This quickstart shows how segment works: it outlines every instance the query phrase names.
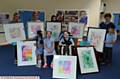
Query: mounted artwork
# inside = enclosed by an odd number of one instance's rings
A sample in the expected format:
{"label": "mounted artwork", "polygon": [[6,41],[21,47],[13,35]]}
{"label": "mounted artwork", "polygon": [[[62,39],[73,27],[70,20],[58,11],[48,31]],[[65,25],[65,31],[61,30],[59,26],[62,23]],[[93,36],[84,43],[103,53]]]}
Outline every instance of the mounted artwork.
{"label": "mounted artwork", "polygon": [[76,68],[77,64],[76,66],[77,62],[76,64],[77,60],[77,57],[75,56],[67,56],[55,55],[53,61],[53,66],[54,64],[53,71],[53,78],[59,78],[72,79],[76,79]]}
{"label": "mounted artwork", "polygon": [[106,31],[105,29],[91,28],[89,28],[88,37],[88,41],[89,41],[91,45],[93,45],[98,52],[103,52],[104,41],[105,37]]}
{"label": "mounted artwork", "polygon": [[21,40],[25,40],[26,38],[25,37],[25,33],[23,23],[13,23],[11,24],[3,24],[4,29],[7,42],[11,43],[12,42],[16,42]]}
{"label": "mounted artwork", "polygon": [[80,23],[71,23],[73,22],[69,23],[69,32],[74,36],[72,37],[78,38],[82,38],[83,37],[84,29],[84,24]]}
{"label": "mounted artwork", "polygon": [[24,42],[21,41],[17,42],[17,52],[18,64],[17,62],[18,66],[23,66],[32,65],[36,65],[36,57],[35,50],[36,48],[34,44],[35,44],[35,41],[26,41]]}
{"label": "mounted artwork", "polygon": [[51,31],[52,33],[52,38],[56,41],[58,41],[58,38],[61,31],[61,23],[57,22],[47,22],[47,31]]}
{"label": "mounted artwork", "polygon": [[98,68],[96,60],[94,51],[93,47],[79,47],[78,49],[77,47],[79,61],[81,72],[82,74],[89,73],[98,72],[99,71]]}
{"label": "mounted artwork", "polygon": [[33,38],[37,35],[37,31],[39,31],[39,30],[43,32],[44,35],[44,23],[42,22],[28,22],[28,38]]}

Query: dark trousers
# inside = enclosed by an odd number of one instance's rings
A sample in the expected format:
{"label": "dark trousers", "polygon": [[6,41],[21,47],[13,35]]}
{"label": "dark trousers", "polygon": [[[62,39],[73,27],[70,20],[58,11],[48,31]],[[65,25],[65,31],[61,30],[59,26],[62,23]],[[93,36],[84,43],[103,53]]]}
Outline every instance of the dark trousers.
{"label": "dark trousers", "polygon": [[113,52],[112,48],[106,47],[104,49],[104,57],[103,55],[104,59],[104,62],[107,64],[112,64],[112,50]]}
{"label": "dark trousers", "polygon": [[14,45],[14,52],[15,60],[17,60],[17,45]]}
{"label": "dark trousers", "polygon": [[63,51],[63,55],[68,54],[66,55],[70,55],[69,46],[64,46]]}
{"label": "dark trousers", "polygon": [[50,56],[46,56],[47,60],[47,64],[49,68],[51,64],[53,60],[54,55],[53,57],[53,55],[48,55]]}

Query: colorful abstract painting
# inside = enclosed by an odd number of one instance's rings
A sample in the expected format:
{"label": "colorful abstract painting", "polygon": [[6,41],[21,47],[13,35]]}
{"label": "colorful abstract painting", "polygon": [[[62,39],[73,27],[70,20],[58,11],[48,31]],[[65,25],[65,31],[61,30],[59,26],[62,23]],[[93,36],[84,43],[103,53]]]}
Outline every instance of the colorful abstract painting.
{"label": "colorful abstract painting", "polygon": [[32,61],[32,46],[26,46],[28,45],[24,46],[26,45],[22,46],[22,61]]}
{"label": "colorful abstract painting", "polygon": [[33,38],[37,35],[37,31],[40,31],[38,30],[42,31],[42,32],[44,36],[44,23],[42,22],[28,22],[28,38]]}
{"label": "colorful abstract painting", "polygon": [[67,56],[55,55],[53,61],[53,67],[54,65],[53,70],[53,78],[59,78],[72,79],[76,79],[76,68],[77,64],[76,66],[77,62],[76,64],[77,60],[76,56]]}
{"label": "colorful abstract painting", "polygon": [[87,69],[91,68],[95,67],[94,66],[91,53],[91,50],[85,50],[87,51],[82,51],[82,55],[83,61],[81,62],[85,63],[83,65],[84,68],[89,68]]}
{"label": "colorful abstract painting", "polygon": [[59,72],[57,73],[66,74],[70,74],[71,70],[71,63],[72,65],[71,61],[60,61],[58,62],[59,66]]}
{"label": "colorful abstract painting", "polygon": [[88,73],[98,72],[99,71],[98,68],[95,55],[94,52],[94,51],[93,47],[79,47],[78,49],[77,47],[79,61],[81,73],[83,74]]}
{"label": "colorful abstract painting", "polygon": [[89,41],[91,45],[93,45],[98,52],[103,52],[104,39],[105,39],[106,30],[102,29],[90,28],[89,27],[88,37],[88,41]]}
{"label": "colorful abstract painting", "polygon": [[12,23],[10,24],[3,24],[4,29],[5,33],[6,39],[8,43],[15,42],[22,40],[23,40],[27,39],[25,37],[25,33],[23,23]]}
{"label": "colorful abstract painting", "polygon": [[71,23],[73,22],[69,23],[69,32],[76,38],[82,38],[83,37],[84,29],[84,24],[80,23]]}
{"label": "colorful abstract painting", "polygon": [[56,41],[58,41],[58,37],[61,31],[61,23],[57,22],[47,22],[47,31],[51,31],[52,33],[52,38]]}
{"label": "colorful abstract painting", "polygon": [[17,28],[11,28],[9,29],[10,37],[14,39],[14,38],[18,38],[21,37],[21,33],[19,32],[21,32],[19,28],[20,27],[15,27]]}
{"label": "colorful abstract painting", "polygon": [[17,54],[18,62],[18,66],[32,65],[36,65],[36,57],[35,50],[36,48],[34,44],[35,44],[35,41],[29,41],[21,42],[23,41],[18,41],[17,44]]}

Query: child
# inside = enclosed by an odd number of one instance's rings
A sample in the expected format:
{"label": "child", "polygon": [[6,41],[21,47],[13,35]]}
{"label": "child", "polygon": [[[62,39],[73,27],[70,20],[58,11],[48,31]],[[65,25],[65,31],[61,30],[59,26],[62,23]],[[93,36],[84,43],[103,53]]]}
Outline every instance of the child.
{"label": "child", "polygon": [[[61,54],[65,55],[65,54],[69,55],[73,55],[71,53],[71,45],[74,45],[74,41],[73,40],[69,35],[67,31],[65,31],[64,34],[63,39],[62,37],[59,43],[59,45],[62,45]],[[63,51],[64,51],[64,52],[63,53]]]}
{"label": "child", "polygon": [[109,65],[112,65],[112,49],[114,44],[116,40],[114,29],[115,28],[110,27],[108,30],[108,34],[107,32],[105,43],[104,53],[103,57],[104,55],[104,62]]}
{"label": "child", "polygon": [[[20,18],[19,13],[15,12],[13,15],[13,18],[11,22],[9,23],[19,23],[20,22]],[[15,58],[15,59],[14,63],[17,64],[17,43],[16,42],[12,42],[12,47],[13,45],[14,49],[15,54],[14,52]]]}
{"label": "child", "polygon": [[47,31],[47,36],[44,40],[44,59],[45,63],[43,67],[44,68],[48,67],[52,67],[54,65],[51,64],[53,59],[53,55],[57,54],[56,53],[54,47],[55,49],[54,42],[54,41],[51,36],[52,32],[51,31]]}
{"label": "child", "polygon": [[38,11],[34,11],[32,14],[32,21],[35,22],[40,22],[39,18],[40,12]]}
{"label": "child", "polygon": [[42,63],[41,59],[42,61],[43,48],[43,41],[42,32],[41,31],[37,31],[36,44],[36,49],[37,61],[37,67],[41,68],[39,67],[41,67],[41,61]]}
{"label": "child", "polygon": [[86,36],[83,36],[83,38],[81,42],[80,41],[80,46],[89,46],[90,44],[88,41]]}

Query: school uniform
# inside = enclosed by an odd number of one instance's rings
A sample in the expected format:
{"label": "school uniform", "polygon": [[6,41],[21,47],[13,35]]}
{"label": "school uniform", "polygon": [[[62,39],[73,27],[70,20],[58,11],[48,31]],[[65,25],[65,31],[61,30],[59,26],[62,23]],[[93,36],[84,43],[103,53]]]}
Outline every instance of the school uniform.
{"label": "school uniform", "polygon": [[[50,66],[53,59],[53,57],[56,53],[54,47],[52,50],[52,52],[48,52],[45,47],[44,50],[44,56],[46,57],[47,61],[47,65]],[[49,48],[53,47],[54,42],[53,38],[45,38],[44,41],[44,45],[48,48]]]}
{"label": "school uniform", "polygon": [[116,41],[115,40],[115,34],[113,34],[107,33],[105,42],[111,42],[109,43],[105,43],[104,54],[103,52],[104,56],[104,62],[108,64],[112,64],[112,56],[113,46],[112,42]]}

